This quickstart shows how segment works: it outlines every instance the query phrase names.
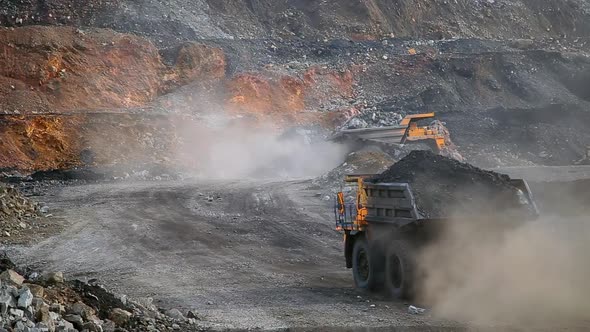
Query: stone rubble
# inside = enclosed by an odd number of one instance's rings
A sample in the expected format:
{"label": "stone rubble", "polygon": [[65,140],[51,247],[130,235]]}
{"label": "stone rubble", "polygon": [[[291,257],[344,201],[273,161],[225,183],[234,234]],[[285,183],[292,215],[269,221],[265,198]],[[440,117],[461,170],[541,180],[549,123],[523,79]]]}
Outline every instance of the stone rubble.
{"label": "stone rubble", "polygon": [[[14,187],[6,185],[0,182],[0,241],[17,241],[28,236],[43,232],[37,232],[37,230],[49,227],[46,218],[42,218],[45,214],[41,209],[38,204],[26,197]],[[48,211],[47,206],[44,211]]]}
{"label": "stone rubble", "polygon": [[[185,316],[179,309],[172,309],[164,313],[152,304],[152,299],[129,300],[123,295],[116,296],[106,291],[101,286],[85,284],[79,281],[67,281],[61,272],[47,273],[33,281],[24,277],[13,269],[8,269],[0,273],[0,331],[27,332],[85,332],[184,331],[201,331],[205,329],[197,325],[198,317],[195,312],[189,310]],[[28,275],[38,276],[37,272]]]}
{"label": "stone rubble", "polygon": [[404,116],[403,114],[394,112],[379,111],[375,108],[376,109],[370,108],[372,109],[365,110],[347,120],[345,124],[342,127],[342,129],[359,129],[363,128],[386,127],[399,125]]}
{"label": "stone rubble", "polygon": [[0,220],[7,220],[9,219],[17,221],[22,221],[27,218],[37,215],[39,208],[36,204],[23,196],[14,188],[0,183]]}

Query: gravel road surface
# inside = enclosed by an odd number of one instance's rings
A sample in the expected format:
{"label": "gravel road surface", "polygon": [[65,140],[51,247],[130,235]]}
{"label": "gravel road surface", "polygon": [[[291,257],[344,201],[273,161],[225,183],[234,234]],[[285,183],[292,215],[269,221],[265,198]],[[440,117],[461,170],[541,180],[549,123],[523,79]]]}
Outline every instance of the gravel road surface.
{"label": "gravel road surface", "polygon": [[452,324],[426,315],[420,316],[407,314],[407,304],[395,302],[354,289],[350,271],[345,268],[341,245],[341,235],[334,231],[330,203],[319,198],[306,181],[277,182],[221,181],[184,181],[180,182],[151,182],[96,184],[53,188],[44,198],[56,217],[67,223],[66,230],[60,234],[28,247],[16,247],[12,254],[17,262],[42,269],[64,271],[68,277],[84,279],[96,278],[113,290],[135,298],[152,297],[156,305],[165,308],[195,309],[203,318],[203,324],[216,328],[251,328],[274,329],[291,327],[314,328],[327,331],[331,327],[394,327],[425,330],[451,328]]}

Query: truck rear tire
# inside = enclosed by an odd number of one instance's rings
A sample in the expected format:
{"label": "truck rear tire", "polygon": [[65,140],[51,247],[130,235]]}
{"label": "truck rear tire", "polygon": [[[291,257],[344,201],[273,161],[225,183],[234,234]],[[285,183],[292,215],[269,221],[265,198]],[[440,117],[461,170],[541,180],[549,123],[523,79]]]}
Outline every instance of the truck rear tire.
{"label": "truck rear tire", "polygon": [[413,254],[414,252],[412,246],[404,240],[394,240],[388,245],[385,260],[385,290],[390,296],[396,299],[411,299],[414,295],[414,283],[415,263]]}
{"label": "truck rear tire", "polygon": [[352,270],[355,284],[357,288],[367,289],[372,291],[377,289],[379,286],[378,270],[375,263],[375,260],[371,258],[371,253],[367,241],[363,236],[355,240],[352,255]]}

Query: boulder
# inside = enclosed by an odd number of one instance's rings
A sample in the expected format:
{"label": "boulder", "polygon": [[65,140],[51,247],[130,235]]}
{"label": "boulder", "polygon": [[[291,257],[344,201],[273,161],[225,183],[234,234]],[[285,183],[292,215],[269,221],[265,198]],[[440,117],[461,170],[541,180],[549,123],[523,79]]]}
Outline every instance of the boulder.
{"label": "boulder", "polygon": [[35,312],[32,306],[28,306],[27,308],[22,309],[24,312],[24,317],[28,318],[26,319],[34,320],[35,314]]}
{"label": "boulder", "polygon": [[24,309],[32,305],[32,302],[34,297],[29,288],[25,287],[24,286],[18,299],[17,307]]}
{"label": "boulder", "polygon": [[42,286],[35,284],[31,284],[25,283],[24,285],[28,288],[35,298],[36,297],[42,298],[44,294],[44,289]]}
{"label": "boulder", "polygon": [[36,316],[35,318],[37,322],[40,322],[45,324],[49,326],[49,322],[50,323],[54,322],[50,314],[49,307],[45,304],[43,303],[36,312]]}
{"label": "boulder", "polygon": [[50,305],[50,311],[53,312],[60,314],[61,314],[65,313],[65,309],[63,305],[58,303],[54,303]]}
{"label": "boulder", "polygon": [[148,310],[157,310],[156,306],[153,303],[153,298],[149,297],[143,297],[145,298],[140,298],[136,299],[135,303],[136,303]]}
{"label": "boulder", "polygon": [[55,330],[55,326],[53,322],[51,322],[51,325],[47,324],[43,322],[38,322],[35,326],[39,331],[44,332],[54,332]]}
{"label": "boulder", "polygon": [[23,284],[24,278],[19,274],[13,270],[10,269],[5,271],[0,274],[0,280],[9,284],[17,286],[21,286]]}
{"label": "boulder", "polygon": [[55,312],[50,311],[49,314],[49,315],[51,319],[56,321],[61,319],[61,318],[60,314],[59,314]]}
{"label": "boulder", "polygon": [[195,311],[189,310],[186,317],[189,318],[195,319],[197,320],[201,320],[201,319],[197,313]]}
{"label": "boulder", "polygon": [[19,322],[18,320],[14,326],[14,330],[17,332],[24,332],[26,327],[25,323],[19,320]]}
{"label": "boulder", "polygon": [[85,319],[86,320],[91,320],[96,318],[94,309],[90,307],[82,302],[77,302],[67,307],[66,313],[78,315]]}
{"label": "boulder", "polygon": [[45,303],[42,298],[36,297],[34,297],[31,305],[34,310],[37,311],[41,309],[41,307],[45,306],[47,307],[47,311],[49,311],[49,306],[46,304]]}
{"label": "boulder", "polygon": [[85,330],[91,332],[102,332],[102,327],[98,324],[93,321],[89,321],[89,322],[84,323],[82,327],[82,330]]}
{"label": "boulder", "polygon": [[122,326],[126,324],[129,320],[132,315],[131,313],[122,309],[118,308],[115,308],[111,310],[109,317],[117,326]]}
{"label": "boulder", "polygon": [[12,286],[7,286],[6,289],[13,297],[18,298],[20,296],[20,292],[18,288],[15,286],[14,286],[10,285]]}
{"label": "boulder", "polygon": [[19,309],[11,308],[10,310],[9,308],[9,313],[13,316],[18,319],[21,319],[24,315],[24,311]]}
{"label": "boulder", "polygon": [[11,307],[16,307],[16,300],[13,296],[10,291],[4,289],[0,291],[0,314],[5,315]]}
{"label": "boulder", "polygon": [[80,329],[82,326],[84,322],[81,316],[73,314],[67,314],[62,318],[65,320],[73,324],[76,328]]}
{"label": "boulder", "polygon": [[74,330],[74,326],[73,324],[69,322],[64,320],[61,320],[57,323],[55,331],[58,332],[70,332]]}
{"label": "boulder", "polygon": [[106,319],[105,319],[102,324],[102,328],[103,332],[114,332],[116,328],[116,326],[114,322],[110,320]]}
{"label": "boulder", "polygon": [[50,284],[56,284],[63,283],[65,280],[64,276],[62,272],[50,272],[45,275],[45,280]]}
{"label": "boulder", "polygon": [[185,318],[183,314],[177,309],[171,309],[166,312],[166,314],[170,317],[179,320],[185,320]]}

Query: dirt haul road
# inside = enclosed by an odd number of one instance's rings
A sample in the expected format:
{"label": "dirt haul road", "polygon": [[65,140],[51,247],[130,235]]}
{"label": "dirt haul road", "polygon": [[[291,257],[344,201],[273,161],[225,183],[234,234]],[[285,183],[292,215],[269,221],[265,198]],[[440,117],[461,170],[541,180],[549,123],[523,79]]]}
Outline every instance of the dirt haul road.
{"label": "dirt haul road", "polygon": [[222,328],[252,328],[317,327],[323,331],[328,326],[374,326],[445,327],[451,324],[427,316],[416,316],[406,313],[407,305],[390,301],[353,289],[351,272],[343,267],[341,236],[334,229],[329,202],[320,200],[313,190],[307,190],[309,182],[224,182],[156,182],[99,184],[56,188],[44,198],[56,216],[71,223],[64,233],[28,248],[17,248],[13,254],[18,262],[49,270],[63,270],[70,278],[97,278],[115,291],[137,298],[153,296],[156,305],[165,308],[193,309],[203,316],[205,325]]}

